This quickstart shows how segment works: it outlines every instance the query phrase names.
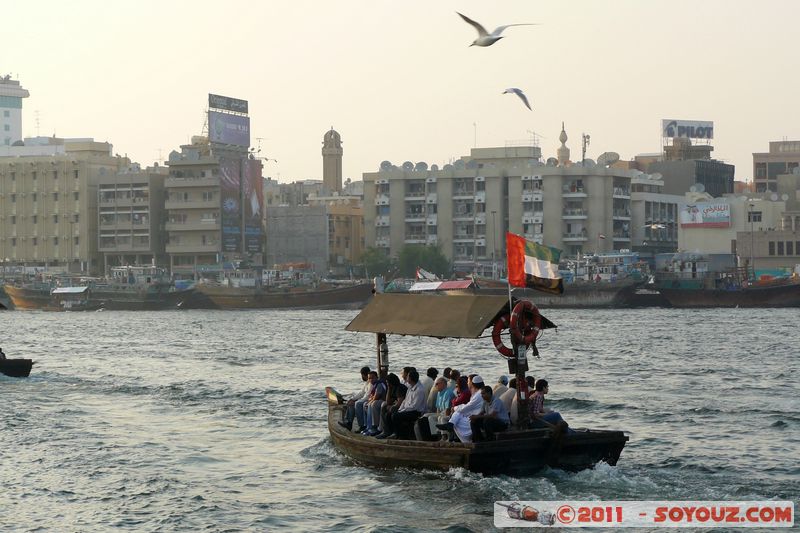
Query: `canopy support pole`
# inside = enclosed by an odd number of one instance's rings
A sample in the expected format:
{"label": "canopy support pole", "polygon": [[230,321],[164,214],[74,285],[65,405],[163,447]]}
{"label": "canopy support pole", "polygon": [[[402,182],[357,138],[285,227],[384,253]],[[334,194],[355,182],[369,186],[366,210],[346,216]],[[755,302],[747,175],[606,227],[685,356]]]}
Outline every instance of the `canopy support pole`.
{"label": "canopy support pole", "polygon": [[384,333],[376,333],[376,344],[377,366],[380,379],[384,380],[388,377],[389,364],[387,338],[387,335]]}

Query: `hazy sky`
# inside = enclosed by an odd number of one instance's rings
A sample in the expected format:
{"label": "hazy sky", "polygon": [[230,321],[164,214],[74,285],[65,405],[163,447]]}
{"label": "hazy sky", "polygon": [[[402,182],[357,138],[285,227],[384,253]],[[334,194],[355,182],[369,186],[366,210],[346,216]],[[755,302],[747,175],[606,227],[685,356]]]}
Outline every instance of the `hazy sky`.
{"label": "hazy sky", "polygon": [[[283,181],[321,177],[321,143],[324,132],[332,125],[344,138],[344,176],[360,180],[362,172],[376,170],[382,160],[445,163],[470,151],[477,128],[477,146],[500,146],[538,134],[545,157],[555,155],[561,122],[565,121],[573,160],[580,159],[580,133],[592,135],[587,157],[614,150],[627,160],[638,153],[659,151],[661,118],[712,120],[715,125],[714,156],[736,165],[737,180],[751,177],[753,151],[767,151],[769,140],[800,139],[798,92],[797,30],[800,2],[719,0],[535,1],[284,1],[75,1],[5,3],[0,21],[0,72],[17,76],[32,95],[24,101],[23,133],[35,136],[38,110],[39,134],[103,139],[145,166],[202,132],[208,92],[249,99],[253,145],[262,137],[262,153],[279,161],[266,164],[265,173]],[[506,29],[507,38],[488,48],[468,47],[477,34],[454,13],[457,9],[490,29],[501,24],[535,22],[543,25]],[[514,95],[500,95],[507,86],[523,88],[534,108],[530,113]]]}

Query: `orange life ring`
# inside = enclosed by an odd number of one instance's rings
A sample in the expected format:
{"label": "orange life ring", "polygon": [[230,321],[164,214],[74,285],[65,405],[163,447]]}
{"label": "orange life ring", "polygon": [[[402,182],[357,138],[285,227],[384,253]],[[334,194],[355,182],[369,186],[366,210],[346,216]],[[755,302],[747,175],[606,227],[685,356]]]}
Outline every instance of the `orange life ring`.
{"label": "orange life ring", "polygon": [[509,315],[507,314],[500,316],[494,324],[492,332],[492,339],[495,347],[498,352],[505,357],[511,357],[514,355],[512,349],[504,345],[500,336],[502,331],[503,330],[509,327]]}
{"label": "orange life ring", "polygon": [[[521,300],[515,306],[512,312],[510,320],[510,328],[512,335],[517,343],[528,345],[534,344],[541,330],[542,324],[541,314],[536,306],[528,300]],[[532,319],[526,318],[528,313],[532,314]]]}

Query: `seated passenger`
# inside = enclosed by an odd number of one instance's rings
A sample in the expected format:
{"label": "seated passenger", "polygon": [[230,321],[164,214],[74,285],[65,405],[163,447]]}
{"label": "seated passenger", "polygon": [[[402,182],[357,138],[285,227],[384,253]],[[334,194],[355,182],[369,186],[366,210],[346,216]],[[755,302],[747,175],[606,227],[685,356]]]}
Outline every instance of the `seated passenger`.
{"label": "seated passenger", "polygon": [[517,382],[516,378],[513,378],[509,381],[508,388],[500,397],[500,398],[508,412],[510,413],[511,421],[516,423],[517,416],[515,412],[512,412],[512,405],[517,406],[515,401],[517,394],[516,388]]}
{"label": "seated passenger", "polygon": [[483,401],[482,407],[479,413],[469,417],[472,434],[472,438],[473,442],[479,442],[485,440],[493,440],[496,432],[501,432],[508,429],[510,422],[509,414],[499,397],[493,396],[493,392],[491,386],[484,386],[481,390],[481,394]]}
{"label": "seated passenger", "polygon": [[360,409],[366,401],[371,385],[368,380],[370,370],[368,366],[361,367],[360,373],[363,384],[361,390],[351,395],[346,404],[345,414],[343,420],[339,421],[339,425],[349,430],[351,430],[356,411],[357,411],[356,405],[357,401],[362,403],[357,407]]}
{"label": "seated passenger", "polygon": [[387,387],[383,380],[379,379],[377,372],[373,371],[370,374],[370,381],[373,385],[368,398],[364,406],[364,421],[362,425],[362,434],[366,435],[379,433],[377,427],[380,414],[380,405],[385,401]]}
{"label": "seated passenger", "polygon": [[535,385],[535,391],[529,403],[530,416],[533,427],[551,427],[552,425],[559,426],[561,425],[566,426],[569,432],[575,432],[568,428],[568,424],[563,419],[559,413],[551,410],[544,407],[544,402],[545,396],[549,391],[548,381],[544,379],[539,379]]}
{"label": "seated passenger", "polygon": [[461,442],[471,442],[472,432],[469,417],[479,413],[482,407],[483,399],[480,394],[480,390],[484,384],[483,378],[478,375],[473,375],[469,401],[465,404],[461,404],[453,408],[454,412],[447,423],[437,425],[438,428],[449,431],[453,431]]}
{"label": "seated passenger", "polygon": [[397,438],[406,439],[410,438],[413,433],[413,426],[416,421],[425,411],[426,398],[424,394],[424,387],[419,381],[419,375],[417,371],[413,369],[408,374],[407,379],[408,387],[405,397],[399,407],[390,417],[392,434],[385,436],[380,435],[376,438]]}
{"label": "seated passenger", "polygon": [[459,371],[453,368],[450,373],[450,379],[448,383],[448,388],[452,388],[456,393],[458,395],[457,389],[457,385],[461,375]]}
{"label": "seated passenger", "polygon": [[426,401],[426,408],[425,412],[429,412],[433,410],[433,403],[435,402],[434,383],[438,375],[438,369],[431,367],[426,370],[426,375],[420,377],[420,382],[424,387],[424,393]]}
{"label": "seated passenger", "polygon": [[498,379],[497,383],[493,386],[493,396],[501,397],[507,390],[509,381],[507,375],[501,375]]}
{"label": "seated passenger", "polygon": [[468,386],[468,379],[466,376],[462,376],[458,379],[455,393],[455,397],[451,403],[451,411],[459,405],[462,405],[468,403],[471,397],[471,392]]}
{"label": "seated passenger", "polygon": [[433,434],[437,434],[436,424],[445,423],[448,417],[447,412],[450,407],[455,394],[453,390],[447,387],[447,379],[440,377],[436,379],[433,390],[436,394],[436,400],[433,412],[427,413],[419,420],[415,430],[418,440],[430,440]]}
{"label": "seated passenger", "polygon": [[407,386],[401,383],[397,375],[393,374],[389,374],[387,381],[389,385],[387,396],[387,401],[383,403],[380,409],[380,421],[378,438],[385,438],[394,433],[393,428],[391,424],[392,416],[399,408],[405,398],[407,391]]}

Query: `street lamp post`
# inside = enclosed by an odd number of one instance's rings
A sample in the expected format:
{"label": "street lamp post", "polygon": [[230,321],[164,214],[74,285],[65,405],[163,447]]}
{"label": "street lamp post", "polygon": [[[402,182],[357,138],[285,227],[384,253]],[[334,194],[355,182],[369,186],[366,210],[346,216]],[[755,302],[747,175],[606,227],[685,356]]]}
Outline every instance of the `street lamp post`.
{"label": "street lamp post", "polygon": [[496,210],[491,210],[492,218],[492,279],[497,279],[496,272],[496,263],[495,259],[496,247],[496,224],[495,220]]}
{"label": "street lamp post", "polygon": [[754,204],[750,202],[749,207],[749,214],[751,229],[751,237],[750,260],[750,267],[753,273],[753,279],[755,279],[754,256],[754,221],[753,212]]}

